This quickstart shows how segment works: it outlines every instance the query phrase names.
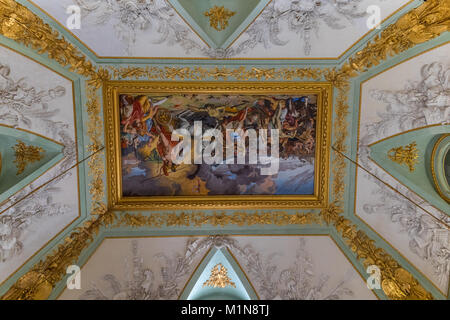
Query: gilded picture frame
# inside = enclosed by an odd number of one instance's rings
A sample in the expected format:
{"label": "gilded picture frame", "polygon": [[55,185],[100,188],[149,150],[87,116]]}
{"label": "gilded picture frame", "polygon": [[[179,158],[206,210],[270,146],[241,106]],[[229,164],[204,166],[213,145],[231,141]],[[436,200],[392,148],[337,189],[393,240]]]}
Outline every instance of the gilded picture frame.
{"label": "gilded picture frame", "polygon": [[[330,143],[331,137],[332,93],[332,84],[327,82],[263,82],[175,82],[107,81],[103,87],[106,147],[108,198],[108,207],[112,210],[124,211],[129,210],[158,210],[223,209],[282,209],[323,208],[328,206],[329,172]],[[251,95],[274,94],[317,94],[316,148],[315,152],[314,195],[231,195],[197,196],[174,196],[122,197],[120,131],[119,94],[175,94],[173,93],[200,94],[247,94]]]}

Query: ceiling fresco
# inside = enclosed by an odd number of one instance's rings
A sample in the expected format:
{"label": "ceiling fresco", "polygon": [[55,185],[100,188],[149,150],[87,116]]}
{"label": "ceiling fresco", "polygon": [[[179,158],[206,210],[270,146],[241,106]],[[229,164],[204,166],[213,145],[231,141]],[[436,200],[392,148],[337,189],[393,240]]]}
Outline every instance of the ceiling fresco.
{"label": "ceiling fresco", "polygon": [[[105,117],[107,122],[115,125],[107,128],[107,139],[115,144],[107,144],[110,166],[109,173],[111,186],[109,197],[110,206],[116,208],[140,208],[144,209],[177,207],[192,208],[220,208],[287,207],[296,208],[305,207],[314,208],[324,204],[328,192],[327,175],[329,158],[331,86],[326,84],[258,84],[250,82],[237,85],[193,83],[158,84],[116,82],[105,85]],[[205,140],[205,150],[199,160],[195,149],[196,139],[191,139],[197,130],[203,132],[202,139],[218,131],[220,143],[207,156]],[[177,147],[169,143],[174,128],[185,130],[182,138],[188,145],[189,151],[183,151],[182,159],[176,163],[168,155]],[[135,125],[137,103],[147,108],[151,105],[155,106],[153,119],[144,125]],[[254,144],[245,145],[245,137],[239,141],[234,141],[235,129],[240,130],[247,129],[249,139],[254,135]],[[270,134],[274,128],[279,128],[278,143],[269,143]],[[269,114],[281,114],[285,111],[284,121],[271,121]],[[288,109],[295,111],[297,119],[287,114]],[[249,147],[248,155],[239,151]],[[300,136],[302,141],[289,139],[296,136]],[[254,205],[247,204],[251,198]],[[253,195],[250,199],[242,195]],[[234,144],[238,145],[234,153]],[[269,173],[276,170],[276,175]]]}
{"label": "ceiling fresco", "polygon": [[[450,5],[445,0],[322,0],[318,1],[154,0],[109,1],[89,0],[0,0],[0,299],[121,300],[233,299],[252,300],[377,300],[448,300],[450,288],[450,209],[448,198],[450,111]],[[249,152],[256,163],[196,162],[198,143],[215,159],[221,141],[233,140],[232,152],[225,159],[239,158],[239,139],[226,129],[258,128],[259,146],[264,143],[271,153]],[[265,177],[262,163],[273,165],[279,130],[279,173]],[[197,143],[197,121],[202,121],[206,134]],[[195,153],[187,155],[176,147],[191,145]],[[174,149],[184,162],[176,163],[169,155]],[[70,274],[80,269],[78,284]],[[80,28],[72,28],[79,17]]]}

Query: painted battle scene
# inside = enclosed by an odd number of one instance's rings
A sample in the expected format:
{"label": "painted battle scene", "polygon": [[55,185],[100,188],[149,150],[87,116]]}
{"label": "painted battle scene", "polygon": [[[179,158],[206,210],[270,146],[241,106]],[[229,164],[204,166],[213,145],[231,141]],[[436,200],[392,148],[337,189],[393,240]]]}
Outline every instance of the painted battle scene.
{"label": "painted battle scene", "polygon": [[[314,171],[316,139],[317,95],[225,95],[192,94],[160,95],[123,95],[119,96],[121,152],[122,160],[122,197],[236,195],[314,195]],[[171,161],[170,152],[180,142],[171,140],[173,131],[183,127],[193,134],[195,122],[202,122],[203,131],[210,129],[219,129],[226,138],[227,129],[259,130],[264,129],[279,129],[279,168],[276,174],[268,175],[260,175],[260,168],[263,164],[235,164],[226,164],[225,160],[218,164],[176,164]]]}

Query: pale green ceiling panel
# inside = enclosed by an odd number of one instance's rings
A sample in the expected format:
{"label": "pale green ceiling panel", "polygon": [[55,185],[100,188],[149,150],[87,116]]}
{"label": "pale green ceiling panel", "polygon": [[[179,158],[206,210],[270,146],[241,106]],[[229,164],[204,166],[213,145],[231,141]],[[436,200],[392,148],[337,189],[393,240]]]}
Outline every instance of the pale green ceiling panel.
{"label": "pale green ceiling panel", "polygon": [[[220,249],[214,248],[207,254],[186,286],[184,291],[179,299],[194,300],[252,300],[257,299],[257,296],[242,270],[240,268],[238,264],[226,249]],[[211,271],[219,264],[226,268],[226,274],[228,275],[229,279],[234,285],[229,285],[223,288],[204,285],[207,280],[211,278]]]}
{"label": "pale green ceiling panel", "polygon": [[[254,20],[261,12],[270,1],[270,0],[181,0],[168,0],[183,18],[208,45],[213,48],[227,48]],[[228,26],[223,30],[219,31],[210,26],[209,18],[203,14],[215,6],[220,7],[224,7],[235,14],[228,19]]]}
{"label": "pale green ceiling panel", "polygon": [[[450,215],[450,206],[438,193],[435,188],[431,172],[431,154],[436,141],[444,134],[450,132],[450,125],[440,125],[436,126],[432,126],[399,134],[372,144],[370,147],[371,153],[369,157],[396,179],[433,205],[437,208]],[[413,172],[406,164],[402,164],[392,161],[388,156],[389,151],[394,148],[403,147],[415,142],[418,153],[418,157]]]}
{"label": "pale green ceiling panel", "polygon": [[[48,139],[29,132],[0,125],[0,145],[1,161],[0,184],[0,203],[4,201],[36,179],[57,163],[63,158],[63,146],[55,142]],[[32,146],[42,148],[43,152],[41,152],[42,157],[39,161],[27,163],[23,172],[19,173],[18,169],[15,162],[16,158],[15,154],[14,147],[20,140],[27,146]]]}

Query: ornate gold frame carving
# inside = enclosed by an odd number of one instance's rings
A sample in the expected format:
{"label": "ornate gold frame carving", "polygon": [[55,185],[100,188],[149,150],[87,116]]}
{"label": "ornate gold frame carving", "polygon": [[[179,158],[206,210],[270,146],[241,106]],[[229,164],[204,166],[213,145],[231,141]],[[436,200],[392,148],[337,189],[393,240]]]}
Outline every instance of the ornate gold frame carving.
{"label": "ornate gold frame carving", "polygon": [[[268,83],[246,82],[134,82],[110,81],[104,83],[104,105],[106,145],[107,150],[108,207],[113,210],[137,210],[190,209],[249,209],[272,208],[323,208],[327,206],[329,173],[329,156],[331,131],[330,127],[332,102],[332,85],[328,83],[313,82],[297,83],[290,83],[274,82]],[[268,94],[274,93],[288,94],[301,93],[318,95],[318,110],[316,146],[315,177],[314,196],[297,195],[225,196],[194,196],[160,197],[122,197],[122,191],[120,175],[121,170],[118,101],[118,95],[124,93],[130,94],[137,93],[205,93]]]}
{"label": "ornate gold frame carving", "polygon": [[[443,134],[434,144],[431,156],[430,164],[431,172],[435,189],[442,198],[449,203],[450,203],[450,198],[447,197],[441,189],[438,182],[437,173],[436,173],[434,164],[435,162],[437,150],[441,143],[445,139],[450,136],[450,134]],[[1,170],[1,163],[0,165],[0,172]],[[1,160],[1,154],[0,156],[0,162]]]}

